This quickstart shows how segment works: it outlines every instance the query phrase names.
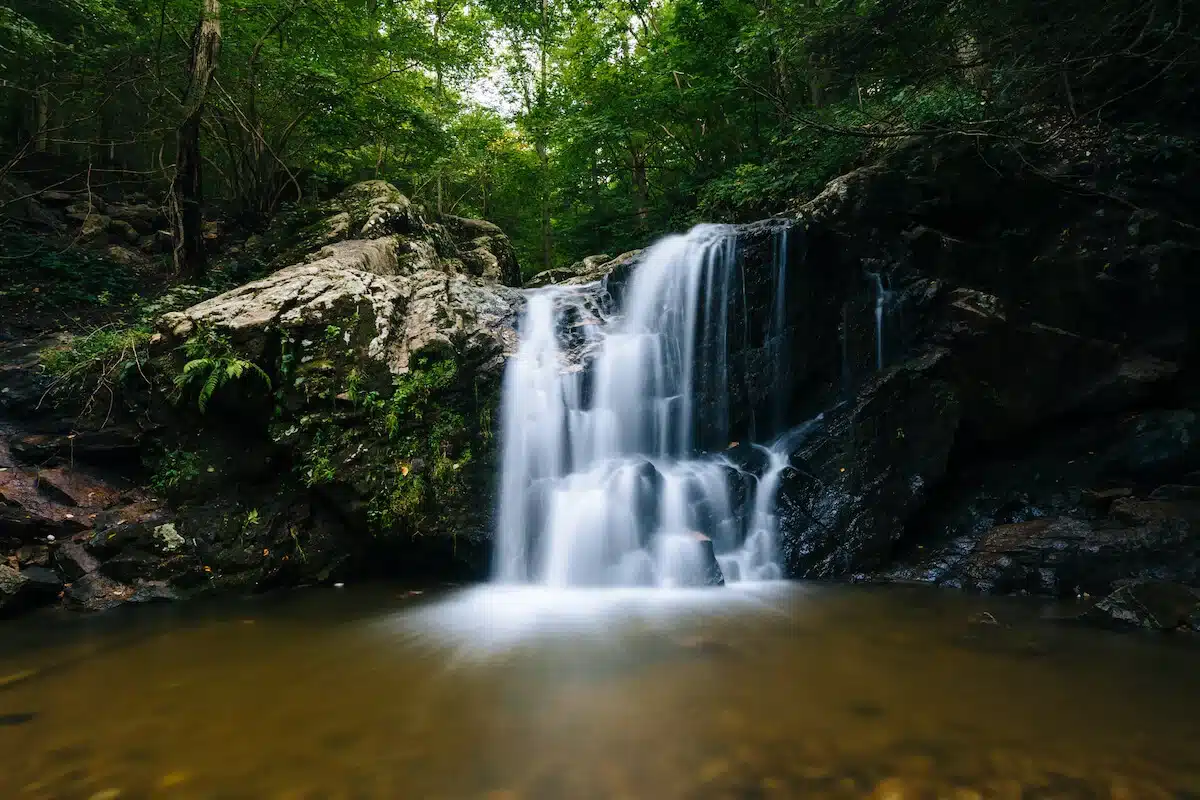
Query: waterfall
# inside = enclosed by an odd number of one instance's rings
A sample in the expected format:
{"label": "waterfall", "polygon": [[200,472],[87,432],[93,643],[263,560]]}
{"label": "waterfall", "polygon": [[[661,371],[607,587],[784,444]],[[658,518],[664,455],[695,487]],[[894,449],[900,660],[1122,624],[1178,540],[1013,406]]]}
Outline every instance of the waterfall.
{"label": "waterfall", "polygon": [[[707,456],[700,451],[710,438],[725,448],[729,431],[729,301],[740,271],[733,228],[702,224],[686,235],[667,236],[646,252],[621,293],[621,308],[611,308],[601,285],[548,287],[530,292],[519,330],[519,349],[507,366],[503,390],[503,439],[495,575],[501,582],[572,586],[672,586],[720,583],[722,562],[730,580],[779,577],[771,506],[787,453],[769,451],[766,471],[754,483],[750,500],[738,495],[748,476],[721,454]],[[781,337],[783,308],[776,300],[770,333]],[[767,342],[775,360],[784,356],[779,342]],[[782,288],[784,264],[777,264],[776,291]]]}
{"label": "waterfall", "polygon": [[786,273],[788,262],[788,250],[789,230],[785,227],[777,237],[774,261],[774,303],[768,336],[771,360],[774,367],[773,375],[774,399],[772,406],[772,430],[777,433],[783,429],[785,405],[788,399],[790,386],[784,360],[788,344],[787,340],[786,295]]}
{"label": "waterfall", "polygon": [[881,273],[869,273],[874,283],[875,303],[874,307],[876,343],[876,368],[882,371],[884,364],[884,357],[883,342],[885,333],[884,326],[886,316],[892,293],[885,288]]}

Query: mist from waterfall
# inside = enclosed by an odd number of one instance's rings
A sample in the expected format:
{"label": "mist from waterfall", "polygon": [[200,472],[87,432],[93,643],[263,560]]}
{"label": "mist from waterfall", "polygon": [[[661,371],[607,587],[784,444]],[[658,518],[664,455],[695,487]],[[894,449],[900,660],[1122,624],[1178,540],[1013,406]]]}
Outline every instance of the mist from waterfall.
{"label": "mist from waterfall", "polygon": [[[733,228],[703,224],[685,235],[668,236],[646,251],[622,290],[620,308],[611,308],[601,285],[554,287],[531,291],[520,327],[519,349],[507,367],[503,392],[503,440],[495,576],[500,582],[572,586],[697,586],[729,581],[779,578],[774,498],[787,450],[763,448],[759,476],[721,453],[702,455],[702,429],[724,449],[729,428],[729,307],[731,290],[743,292]],[[775,360],[783,357],[783,305],[775,302],[766,344]],[[774,289],[782,291],[785,254],[778,253]]]}

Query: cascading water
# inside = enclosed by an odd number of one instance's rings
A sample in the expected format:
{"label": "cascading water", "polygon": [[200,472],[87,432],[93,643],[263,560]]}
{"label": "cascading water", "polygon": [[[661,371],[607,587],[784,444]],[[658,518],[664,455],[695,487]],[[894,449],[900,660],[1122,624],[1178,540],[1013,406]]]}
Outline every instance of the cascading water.
{"label": "cascading water", "polygon": [[[767,470],[754,482],[749,514],[739,514],[734,492],[748,477],[722,456],[701,456],[697,432],[702,426],[723,448],[729,428],[728,298],[738,275],[734,229],[708,224],[660,241],[645,254],[623,291],[623,308],[610,315],[599,286],[547,288],[531,292],[520,328],[520,345],[506,372],[503,401],[503,453],[495,576],[502,582],[573,586],[676,586],[720,583],[722,564],[727,580],[779,578],[772,503],[787,452],[768,449]],[[782,305],[775,306],[770,332],[782,338]],[[782,290],[784,264],[779,264],[776,290]],[[778,341],[769,344],[778,359],[782,348]],[[713,400],[698,408],[698,396]]]}
{"label": "cascading water", "polygon": [[876,368],[882,371],[884,364],[884,329],[886,317],[891,300],[892,293],[885,288],[881,273],[868,273],[874,282],[875,304],[874,308],[875,318],[876,350]]}

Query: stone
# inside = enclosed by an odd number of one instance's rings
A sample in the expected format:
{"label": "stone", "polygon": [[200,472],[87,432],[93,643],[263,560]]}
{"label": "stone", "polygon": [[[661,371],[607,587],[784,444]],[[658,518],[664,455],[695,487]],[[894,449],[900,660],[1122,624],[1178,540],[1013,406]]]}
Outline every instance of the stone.
{"label": "stone", "polygon": [[486,221],[463,218],[444,214],[440,219],[457,246],[457,256],[462,262],[467,273],[474,276],[496,281],[507,286],[521,286],[520,270],[514,250],[509,239],[498,226]]}
{"label": "stone", "polygon": [[107,213],[114,221],[118,221],[132,228],[141,236],[149,235],[168,226],[168,220],[162,210],[144,203],[129,203],[127,204],[110,204],[107,208]]}
{"label": "stone", "polygon": [[141,235],[128,221],[117,218],[111,220],[109,224],[109,233],[115,236],[122,241],[131,244],[136,244]]}
{"label": "stone", "polygon": [[53,552],[54,562],[58,570],[70,581],[77,581],[83,577],[96,572],[100,565],[99,561],[86,550],[82,544],[72,541],[57,543]]}
{"label": "stone", "polygon": [[184,594],[166,582],[149,580],[136,582],[133,593],[128,597],[128,602],[138,604],[177,601],[184,598]]}
{"label": "stone", "polygon": [[[91,527],[87,512],[81,509],[51,481],[42,482],[37,471],[15,466],[0,472],[0,528],[7,524],[13,531],[26,530],[26,538],[52,533],[64,535]],[[57,471],[45,470],[53,478],[57,476]]]}
{"label": "stone", "polygon": [[65,208],[65,213],[68,218],[77,221],[81,221],[92,216],[105,214],[106,206],[102,200],[94,195],[86,195],[76,199]]}
{"label": "stone", "polygon": [[165,254],[172,252],[173,241],[173,237],[170,231],[166,230],[155,230],[144,234],[138,243],[138,250],[147,255]]}
{"label": "stone", "polygon": [[185,540],[177,531],[174,523],[166,523],[154,529],[154,538],[160,543],[162,548],[165,552],[172,553],[178,551],[184,544]]}
{"label": "stone", "polygon": [[1196,622],[1200,620],[1200,590],[1174,583],[1159,581],[1140,581],[1126,584],[1098,602],[1083,618],[1090,621],[1114,622],[1161,630],[1172,630],[1178,628],[1193,629]]}
{"label": "stone", "polygon": [[10,611],[16,607],[19,596],[25,583],[25,579],[20,575],[19,571],[5,564],[0,564],[0,613]]}
{"label": "stone", "polygon": [[702,535],[696,535],[702,549],[702,557],[704,566],[700,584],[707,586],[723,586],[725,582],[721,569],[715,555],[714,546],[712,539]]}
{"label": "stone", "polygon": [[99,430],[87,430],[68,434],[46,433],[25,434],[11,440],[12,451],[26,462],[46,464],[56,463],[63,459],[69,463],[77,459],[92,461],[103,461],[127,459],[138,454],[143,432],[134,425],[115,425],[111,424]]}
{"label": "stone", "polygon": [[551,268],[537,273],[525,283],[526,288],[539,288],[550,285],[558,284],[575,277],[577,273],[575,269],[575,264],[569,267]]}
{"label": "stone", "polygon": [[51,493],[57,501],[80,509],[101,510],[109,508],[119,502],[122,493],[111,485],[80,470],[67,467],[54,467],[38,471],[39,489],[46,493]]}
{"label": "stone", "polygon": [[0,615],[9,614],[54,601],[62,587],[62,581],[52,571],[37,567],[30,567],[19,570],[5,564],[0,564]]}
{"label": "stone", "polygon": [[21,568],[20,573],[25,580],[23,588],[25,592],[54,596],[62,589],[63,582],[59,576],[51,570],[43,567],[28,566]]}
{"label": "stone", "polygon": [[791,467],[781,475],[777,513],[781,521],[781,547],[789,574],[807,577],[831,577],[881,565],[907,521],[922,506],[929,488],[943,478],[959,424],[961,408],[952,386],[940,378],[949,354],[936,349],[885,372],[867,384],[853,405],[844,405],[826,414],[817,431],[804,440],[790,456]]}
{"label": "stone", "polygon": [[38,194],[39,201],[50,206],[66,208],[73,200],[75,196],[68,192],[59,190],[44,190]]}
{"label": "stone", "polygon": [[127,247],[116,245],[111,245],[104,250],[105,254],[109,260],[124,266],[140,266],[146,263],[145,257],[141,254]]}
{"label": "stone", "polygon": [[1113,501],[1122,498],[1130,497],[1133,494],[1132,489],[1126,487],[1122,488],[1115,488],[1103,490],[1083,490],[1081,494],[1083,500],[1098,509],[1106,511],[1111,506]]}
{"label": "stone", "polygon": [[87,611],[105,611],[122,605],[134,595],[134,590],[99,573],[88,573],[66,584],[64,591],[66,600],[71,604]]}
{"label": "stone", "polygon": [[111,221],[107,216],[97,213],[93,213],[83,217],[76,235],[79,242],[86,244],[98,243],[106,240]]}
{"label": "stone", "polygon": [[17,549],[16,553],[18,564],[22,569],[29,567],[47,567],[50,563],[49,546],[40,544],[24,545]]}
{"label": "stone", "polygon": [[1183,501],[1200,503],[1200,486],[1188,484],[1169,484],[1158,487],[1151,492],[1149,499],[1153,500],[1174,501]]}

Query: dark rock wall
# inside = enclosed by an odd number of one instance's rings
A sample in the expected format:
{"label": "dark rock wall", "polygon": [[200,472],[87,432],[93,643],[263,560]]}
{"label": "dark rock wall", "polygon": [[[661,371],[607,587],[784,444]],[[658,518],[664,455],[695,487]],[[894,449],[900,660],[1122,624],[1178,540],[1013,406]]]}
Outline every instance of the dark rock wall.
{"label": "dark rock wall", "polygon": [[[1200,451],[1195,435],[1200,274],[1195,221],[1148,208],[1183,210],[1173,196],[1181,178],[1160,162],[1155,179],[1122,188],[1121,177],[1136,174],[1137,154],[1098,165],[1117,183],[1103,194],[1064,190],[1048,166],[1035,171],[973,149],[919,145],[904,146],[881,164],[846,175],[801,211],[788,273],[789,383],[783,387],[791,425],[827,408],[821,432],[795,453],[779,499],[788,571],[796,577],[867,577],[927,581],[984,590],[1058,594],[1107,592],[1121,581],[1148,578],[1196,582],[1200,549],[1192,493]],[[771,268],[751,235],[746,237],[748,297],[759,298]],[[875,274],[889,294],[883,329],[884,369],[875,369]]]}

